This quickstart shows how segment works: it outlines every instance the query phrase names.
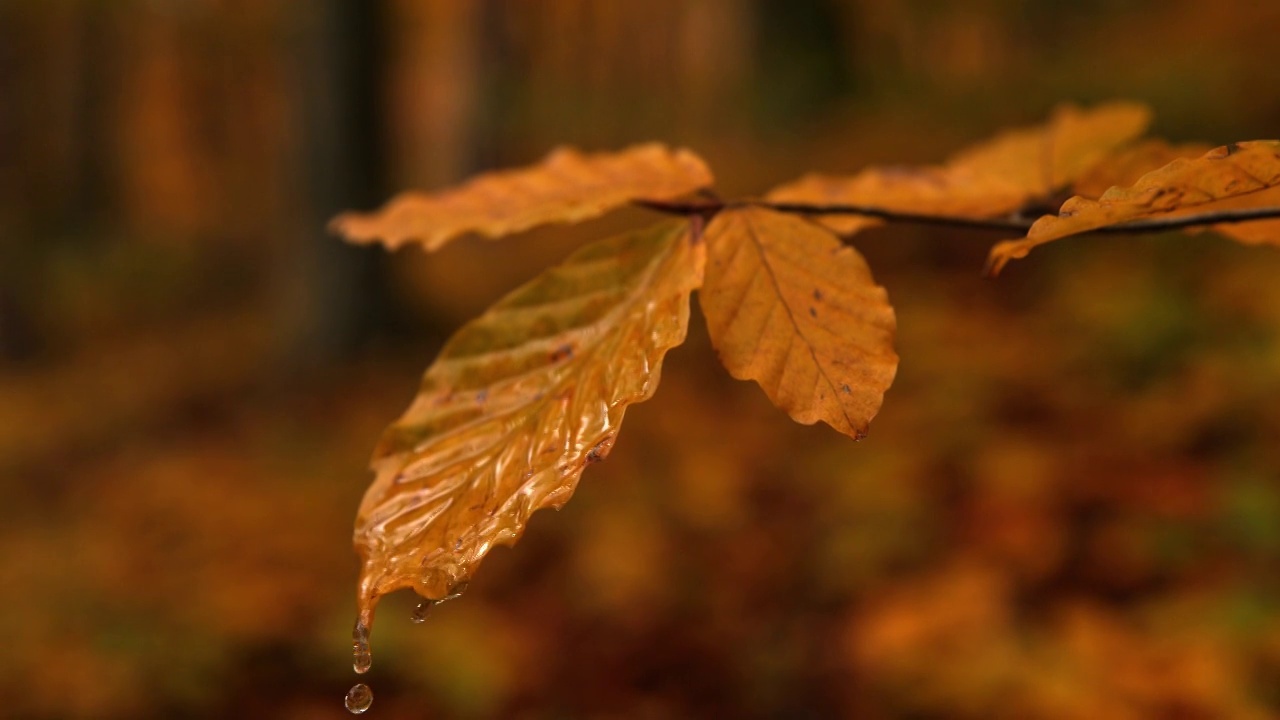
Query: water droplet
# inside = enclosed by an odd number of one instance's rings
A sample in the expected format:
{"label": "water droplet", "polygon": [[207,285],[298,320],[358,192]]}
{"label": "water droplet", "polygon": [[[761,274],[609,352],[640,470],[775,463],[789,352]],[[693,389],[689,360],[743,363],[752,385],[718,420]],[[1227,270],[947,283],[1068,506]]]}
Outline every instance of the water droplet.
{"label": "water droplet", "polygon": [[356,673],[361,674],[368,672],[371,667],[371,654],[367,647],[354,649],[353,658],[353,669]]}
{"label": "water droplet", "polygon": [[424,623],[431,610],[437,603],[437,601],[429,600],[424,600],[419,602],[412,613],[410,619],[412,623],[419,624]]}
{"label": "water droplet", "polygon": [[371,667],[371,652],[368,640],[369,636],[369,628],[361,622],[357,621],[353,630],[353,670],[359,674],[365,674]]}
{"label": "water droplet", "polygon": [[362,683],[358,683],[349,690],[345,697],[345,705],[348,711],[354,714],[362,714],[370,708],[373,700],[373,695],[371,690],[368,685]]}
{"label": "water droplet", "polygon": [[451,588],[449,592],[445,597],[441,598],[439,602],[457,599],[459,597],[469,588],[469,582],[461,582]]}

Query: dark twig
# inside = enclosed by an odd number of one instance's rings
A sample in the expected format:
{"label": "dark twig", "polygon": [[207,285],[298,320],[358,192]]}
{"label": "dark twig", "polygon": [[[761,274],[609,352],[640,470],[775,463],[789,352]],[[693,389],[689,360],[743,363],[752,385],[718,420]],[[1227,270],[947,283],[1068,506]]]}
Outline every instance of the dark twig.
{"label": "dark twig", "polygon": [[[930,225],[1025,234],[1033,223],[1033,219],[1017,218],[976,218],[906,212],[871,206],[836,204],[827,205],[796,203],[780,203],[757,200],[729,202],[674,202],[639,200],[636,205],[664,213],[682,215],[696,215],[707,218],[726,208],[748,206],[766,207],[780,212],[810,215],[859,215],[894,222]],[[1280,218],[1280,206],[1217,211],[1132,221],[1099,228],[1090,232],[1106,234],[1129,234],[1158,232],[1210,225]]]}
{"label": "dark twig", "polygon": [[694,215],[705,216],[713,214],[724,208],[726,203],[716,200],[711,200],[700,202],[661,201],[641,199],[633,201],[633,205],[667,214],[690,216]]}
{"label": "dark twig", "polygon": [[765,207],[786,213],[813,215],[858,215],[893,222],[932,225],[984,230],[1025,233],[1030,226],[1030,222],[1022,219],[1002,218],[973,218],[898,211],[872,206],[850,205],[815,205],[799,203],[779,203],[764,201],[747,201],[740,204]]}
{"label": "dark twig", "polygon": [[1143,233],[1173,230],[1199,226],[1234,223],[1275,218],[1280,218],[1280,207],[1260,207],[1243,209],[1218,211],[1168,217],[1162,217],[1128,222],[1097,229],[1092,232],[1105,233]]}

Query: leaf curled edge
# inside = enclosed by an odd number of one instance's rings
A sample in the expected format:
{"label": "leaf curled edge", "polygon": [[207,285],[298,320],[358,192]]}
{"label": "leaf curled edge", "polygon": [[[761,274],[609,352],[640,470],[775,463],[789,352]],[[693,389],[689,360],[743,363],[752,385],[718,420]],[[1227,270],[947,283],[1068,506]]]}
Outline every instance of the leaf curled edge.
{"label": "leaf curled edge", "polygon": [[[1078,196],[1065,201],[1057,215],[1046,215],[1035,222],[1024,239],[1001,242],[992,248],[988,263],[989,272],[996,275],[1010,260],[1024,258],[1033,248],[1059,239],[1137,220],[1179,216],[1207,212],[1272,206],[1280,203],[1280,141],[1250,141],[1216,148],[1197,158],[1179,158],[1142,176],[1129,187],[1112,187],[1096,199]],[[1214,229],[1246,243],[1280,243],[1280,225],[1273,221],[1258,221],[1236,225],[1218,225]]]}
{"label": "leaf curled edge", "polygon": [[885,290],[876,284],[865,261],[853,248],[845,246],[828,230],[805,219],[757,207],[744,207],[723,211],[712,220],[705,234],[708,251],[706,281],[699,295],[711,339],[726,367],[735,378],[756,380],[773,403],[803,425],[824,421],[840,432],[855,438],[864,436],[897,372],[898,358],[892,347],[897,324]]}
{"label": "leaf curled edge", "polygon": [[1203,143],[1183,143],[1172,145],[1163,140],[1152,138],[1131,145],[1107,157],[1090,168],[1073,183],[1072,190],[1073,194],[1088,198],[1099,198],[1112,187],[1132,185],[1144,175],[1181,158],[1192,159],[1203,155],[1213,147]]}
{"label": "leaf curled edge", "polygon": [[[994,218],[1016,211],[1027,202],[1043,198],[1072,183],[1109,154],[1141,135],[1150,122],[1151,113],[1144,105],[1128,102],[1112,102],[1085,109],[1066,104],[1055,109],[1048,121],[1038,126],[1008,130],[952,156],[945,165],[869,167],[850,177],[812,173],[771,190],[765,199],[781,203],[838,204],[873,206],[889,210],[983,219]],[[846,236],[883,223],[879,219],[856,215],[824,215],[814,220],[840,234]]]}
{"label": "leaf curled edge", "polygon": [[1083,174],[1117,150],[1142,135],[1150,124],[1152,113],[1146,105],[1125,101],[1113,101],[1085,109],[1069,104],[1060,105],[1054,109],[1048,121],[1042,125],[1006,131],[987,141],[960,152],[950,158],[947,167],[964,169],[987,176],[999,177],[1023,190],[1030,197],[1043,197],[1072,184]]}
{"label": "leaf curled edge", "polygon": [[568,146],[556,149],[535,165],[481,174],[458,187],[434,193],[408,192],[397,196],[373,213],[344,212],[331,221],[330,230],[355,243],[381,242],[392,249],[415,240],[432,252],[458,236],[472,231],[494,239],[547,223],[575,222],[594,217],[637,199],[667,200],[712,185],[712,174],[702,159],[687,149],[672,150],[659,143],[647,143],[611,153],[585,154]]}
{"label": "leaf curled edge", "polygon": [[379,596],[409,586],[428,599],[439,599],[468,579],[493,545],[515,543],[535,510],[561,506],[572,496],[584,467],[603,458],[611,448],[628,405],[649,398],[657,387],[664,354],[685,339],[691,291],[702,282],[704,247],[689,241],[685,223],[669,223],[590,244],[506,297],[455,333],[425,374],[418,393],[406,413],[386,430],[371,463],[376,475],[358,510],[353,541],[362,561],[358,598],[362,621],[369,626]]}

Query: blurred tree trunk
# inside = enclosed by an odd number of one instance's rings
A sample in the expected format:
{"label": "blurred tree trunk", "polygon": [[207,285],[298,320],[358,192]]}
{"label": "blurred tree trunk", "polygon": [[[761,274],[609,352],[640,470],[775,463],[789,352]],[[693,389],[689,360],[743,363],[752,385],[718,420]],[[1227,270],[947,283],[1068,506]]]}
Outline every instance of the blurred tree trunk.
{"label": "blurred tree trunk", "polygon": [[[119,38],[109,6],[97,3],[83,5],[0,3],[0,362],[35,357],[45,350],[38,323],[39,288],[25,271],[41,253],[73,236],[78,241],[92,241],[96,236],[84,229],[105,223],[109,212],[109,139],[112,129],[107,90],[116,79],[118,68],[114,60]],[[43,229],[42,245],[26,242]]]}
{"label": "blurred tree trunk", "polygon": [[348,246],[326,232],[327,220],[344,208],[371,208],[384,199],[383,145],[384,129],[382,80],[386,72],[380,48],[385,40],[384,3],[323,0],[298,10],[293,89],[297,94],[291,101],[302,121],[300,190],[304,211],[296,235],[279,244],[281,250],[274,259],[277,319],[283,369],[320,367],[353,351],[387,315],[389,306],[382,281],[381,255]]}

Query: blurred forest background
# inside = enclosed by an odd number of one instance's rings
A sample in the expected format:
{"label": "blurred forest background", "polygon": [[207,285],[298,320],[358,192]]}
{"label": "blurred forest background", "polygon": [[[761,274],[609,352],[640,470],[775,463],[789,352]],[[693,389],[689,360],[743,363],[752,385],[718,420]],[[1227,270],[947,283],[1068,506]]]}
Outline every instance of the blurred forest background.
{"label": "blurred forest background", "polygon": [[[345,717],[356,564],[348,539],[375,437],[408,404],[420,373],[452,329],[580,243],[649,220],[642,210],[498,243],[458,242],[436,255],[347,247],[323,231],[335,211],[376,206],[397,189],[441,187],[482,169],[530,162],[561,142],[599,150],[652,139],[693,147],[711,162],[723,193],[756,193],[808,170],[852,172],[869,163],[932,161],[1007,126],[1038,122],[1057,101],[1144,100],[1156,110],[1156,136],[1217,142],[1280,136],[1280,3],[1237,0],[860,0],[436,1],[0,0],[0,714],[15,718]],[[591,469],[564,512],[539,514],[519,547],[492,555],[465,596],[410,626],[411,595],[387,598],[374,633],[374,718],[1278,718],[1280,713],[1280,254],[1203,235],[1080,239],[1045,248],[992,282],[979,276],[991,235],[900,226],[858,235],[857,244],[898,309],[901,370],[868,440],[855,444],[825,427],[796,427],[755,388],[721,372],[696,313],[689,343],[672,354],[657,398],[634,409],[609,461]]]}

